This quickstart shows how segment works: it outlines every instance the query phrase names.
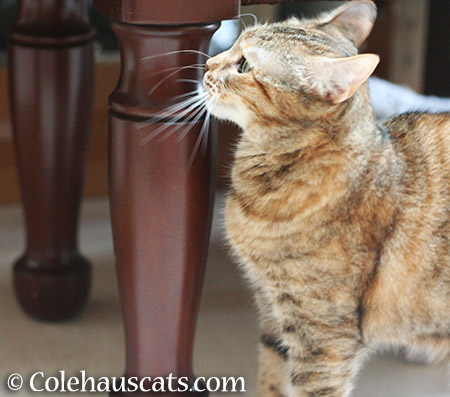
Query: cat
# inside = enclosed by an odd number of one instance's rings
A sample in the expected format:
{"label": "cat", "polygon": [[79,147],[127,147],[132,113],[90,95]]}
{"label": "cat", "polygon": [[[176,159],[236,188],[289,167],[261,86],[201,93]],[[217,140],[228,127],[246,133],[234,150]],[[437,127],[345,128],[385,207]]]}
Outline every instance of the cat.
{"label": "cat", "polygon": [[375,122],[370,105],[367,81],[380,60],[375,54],[358,54],[357,48],[369,35],[376,17],[376,7],[371,0],[355,0],[314,19],[301,20],[292,18],[284,22],[252,26],[243,32],[231,49],[208,60],[203,83],[207,97],[207,107],[214,116],[237,123],[243,129],[232,170],[232,181],[226,204],[225,219],[227,238],[253,289],[259,309],[261,332],[258,396],[348,397],[361,363],[369,353],[381,347],[402,346],[431,351],[436,359],[449,360],[450,333],[450,114],[407,113],[393,118],[380,125]]}

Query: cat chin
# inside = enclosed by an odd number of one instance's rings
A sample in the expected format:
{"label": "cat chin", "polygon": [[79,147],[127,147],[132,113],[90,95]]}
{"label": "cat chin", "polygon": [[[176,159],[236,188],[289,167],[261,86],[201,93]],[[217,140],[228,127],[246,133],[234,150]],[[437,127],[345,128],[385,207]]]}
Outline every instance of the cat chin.
{"label": "cat chin", "polygon": [[212,115],[219,119],[224,120],[230,121],[240,126],[243,130],[248,124],[249,118],[245,111],[240,110],[238,106],[230,105],[216,104],[212,104],[208,106],[208,108]]}
{"label": "cat chin", "polygon": [[244,112],[240,111],[237,107],[233,106],[217,106],[211,109],[211,113],[218,119],[230,121],[236,124],[243,129],[248,125],[248,116]]}

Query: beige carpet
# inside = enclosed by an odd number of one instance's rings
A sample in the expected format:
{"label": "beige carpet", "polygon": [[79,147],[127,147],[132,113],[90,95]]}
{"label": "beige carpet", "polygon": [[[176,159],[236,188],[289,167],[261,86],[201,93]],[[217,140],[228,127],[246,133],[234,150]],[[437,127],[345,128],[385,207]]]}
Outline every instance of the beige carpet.
{"label": "beige carpet", "polygon": [[[20,373],[25,379],[39,370],[51,377],[64,369],[69,376],[83,369],[89,376],[121,376],[124,366],[123,333],[114,271],[107,201],[102,199],[89,201],[84,204],[81,231],[81,248],[94,264],[93,288],[88,305],[80,317],[73,321],[60,324],[50,324],[33,321],[22,313],[13,296],[10,265],[23,249],[22,215],[20,209],[14,206],[0,208],[0,396],[30,397],[38,394],[26,389],[14,393],[6,392],[5,381],[10,373]],[[233,264],[222,247],[219,227],[220,217],[216,216],[215,220],[196,340],[195,359],[196,374],[203,376],[243,376],[246,381],[247,395],[255,395],[257,324],[253,307]],[[417,365],[403,362],[391,356],[378,356],[367,363],[358,379],[357,386],[351,397],[450,397],[450,392],[444,367]],[[87,395],[71,393],[51,393],[52,396]],[[94,395],[104,397],[103,392]]]}

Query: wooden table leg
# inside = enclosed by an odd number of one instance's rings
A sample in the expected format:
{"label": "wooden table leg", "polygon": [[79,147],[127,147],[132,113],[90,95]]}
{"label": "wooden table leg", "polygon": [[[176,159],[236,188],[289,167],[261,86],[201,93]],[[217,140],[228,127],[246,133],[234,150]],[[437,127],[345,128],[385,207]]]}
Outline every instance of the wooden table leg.
{"label": "wooden table leg", "polygon": [[[205,63],[205,57],[195,52],[174,52],[180,50],[190,50],[207,52],[210,39],[220,20],[234,17],[239,11],[239,0],[223,0],[219,2],[180,0],[150,1],[118,0],[112,8],[109,0],[94,0],[94,5],[111,20],[121,48],[121,74],[117,87],[110,97],[110,199],[116,267],[125,328],[126,348],[126,376],[140,379],[172,376],[193,378],[192,358],[195,327],[208,244],[214,191],[215,141],[214,131],[210,129],[207,147],[203,154],[200,149],[192,164],[188,164],[201,131],[202,123],[197,123],[183,139],[177,139],[185,126],[174,132],[180,124],[169,117],[162,123],[154,115],[174,103],[174,98],[196,88],[197,84],[186,80],[200,81],[204,71],[194,68],[181,69],[171,77],[178,67]],[[162,126],[168,127],[163,133],[151,140],[145,139]],[[187,394],[208,394],[193,390]],[[129,394],[117,393],[122,397]],[[146,393],[134,393],[138,396]]]}
{"label": "wooden table leg", "polygon": [[9,64],[10,88],[14,137],[25,216],[26,230],[26,249],[24,254],[14,265],[14,278],[16,293],[23,308],[33,317],[43,320],[57,320],[66,319],[78,313],[85,303],[88,294],[90,275],[89,264],[80,254],[77,247],[78,218],[93,96],[93,44],[94,33],[88,22],[87,13],[88,0],[19,0],[18,16],[10,34]]}
{"label": "wooden table leg", "polygon": [[[145,139],[163,124],[151,121],[151,112],[171,95],[176,96],[196,87],[191,83],[178,83],[177,79],[198,78],[198,69],[188,69],[174,77],[150,99],[145,93],[168,73],[150,75],[158,68],[167,68],[205,62],[205,58],[197,54],[180,54],[142,63],[139,61],[146,56],[174,51],[182,48],[207,51],[210,37],[218,25],[214,24],[188,28],[162,28],[147,26],[133,26],[114,23],[113,28],[120,42],[123,62],[120,83],[111,97],[110,132],[110,192],[112,221],[117,270],[126,334],[126,375],[140,378],[172,375],[193,377],[192,358],[195,327],[207,249],[213,200],[215,156],[215,131],[210,130],[206,153],[199,152],[188,170],[188,163],[202,126],[201,122],[196,124],[183,140],[177,141],[178,133],[160,141],[161,136],[171,132],[169,128],[149,142]],[[149,101],[156,101],[152,107]]]}

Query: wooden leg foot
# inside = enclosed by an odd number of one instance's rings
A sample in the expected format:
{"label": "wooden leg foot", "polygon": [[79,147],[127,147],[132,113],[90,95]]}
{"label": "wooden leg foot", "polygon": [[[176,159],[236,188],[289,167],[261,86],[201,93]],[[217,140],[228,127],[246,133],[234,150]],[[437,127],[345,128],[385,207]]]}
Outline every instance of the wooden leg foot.
{"label": "wooden leg foot", "polygon": [[43,259],[39,262],[25,257],[20,258],[14,265],[14,284],[18,300],[25,312],[36,319],[48,321],[56,321],[65,320],[77,315],[84,306],[88,295],[90,283],[90,266],[88,261],[78,254],[74,254],[54,260]]}

